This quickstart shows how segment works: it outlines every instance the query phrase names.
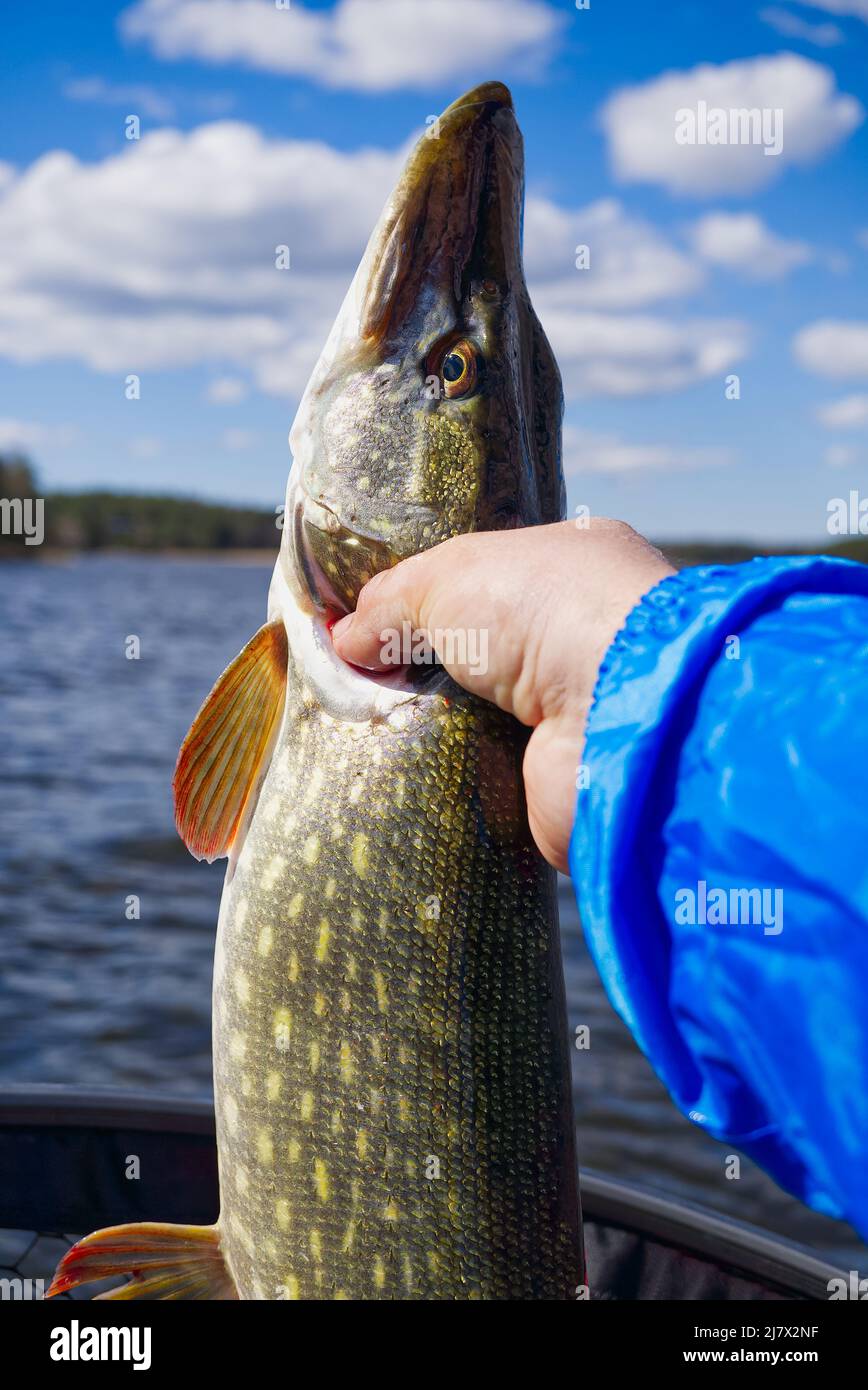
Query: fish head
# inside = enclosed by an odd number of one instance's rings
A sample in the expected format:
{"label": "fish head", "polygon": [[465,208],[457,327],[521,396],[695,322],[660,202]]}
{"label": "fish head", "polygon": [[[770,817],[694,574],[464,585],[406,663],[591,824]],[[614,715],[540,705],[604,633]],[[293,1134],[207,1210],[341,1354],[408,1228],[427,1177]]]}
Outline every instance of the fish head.
{"label": "fish head", "polygon": [[530,302],[522,265],[523,145],[509,90],[496,81],[473,88],[447,108],[418,141],[382,214],[301,403],[290,437],[294,461],[290,477],[282,558],[287,579],[323,614],[353,610],[359,591],[373,574],[456,534],[552,522],[565,512],[560,450],[562,389],[556,361]]}

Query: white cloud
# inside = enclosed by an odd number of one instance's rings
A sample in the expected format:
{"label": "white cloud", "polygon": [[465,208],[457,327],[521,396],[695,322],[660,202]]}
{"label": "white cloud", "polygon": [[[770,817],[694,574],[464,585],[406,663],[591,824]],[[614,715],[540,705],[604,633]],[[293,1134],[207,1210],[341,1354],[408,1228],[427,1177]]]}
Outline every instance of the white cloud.
{"label": "white cloud", "polygon": [[48,425],[36,422],[6,417],[0,419],[0,452],[20,452],[24,453],[48,447],[64,446],[74,441],[78,432],[75,426],[66,424],[60,425]]}
{"label": "white cloud", "polygon": [[690,470],[712,466],[722,466],[732,461],[728,450],[712,447],[688,448],[665,445],[646,445],[627,442],[614,435],[594,432],[568,425],[564,428],[564,467],[567,478],[593,473],[619,474],[640,471],[661,471]]}
{"label": "white cloud", "polygon": [[[704,63],[688,71],[670,71],[641,84],[618,90],[600,112],[615,177],[624,182],[639,181],[659,184],[673,194],[696,196],[751,192],[772,182],[788,165],[814,162],[849,135],[864,119],[863,105],[854,97],[838,93],[831,69],[790,52],[772,56],[737,60],[718,66]],[[729,110],[756,109],[783,112],[783,142],[779,155],[767,155],[761,144],[679,144],[675,139],[677,111],[698,109],[700,101],[710,108]]]}
{"label": "white cloud", "polygon": [[128,114],[145,115],[161,121],[171,120],[175,112],[175,105],[173,101],[152,87],[142,84],[117,85],[109,83],[99,77],[70,80],[63,88],[64,95],[74,100],[99,104],[126,107]]}
{"label": "white cloud", "polygon": [[594,394],[622,396],[679,390],[727,372],[748,350],[748,334],[745,325],[735,321],[672,320],[651,316],[578,313],[562,310],[539,291],[534,295],[538,311],[559,361],[567,397],[579,397]]}
{"label": "white cloud", "polygon": [[139,0],[120,17],[121,33],[128,39],[145,40],[162,59],[194,58],[214,65],[233,63],[262,71],[306,77],[329,87],[368,91],[422,88],[477,75],[483,59],[487,74],[505,65],[523,75],[539,74],[567,20],[543,0],[442,0],[432,5],[408,4],[406,0],[339,0],[332,8],[312,10],[294,0],[289,8],[279,10],[273,0]]}
{"label": "white cloud", "polygon": [[843,17],[856,17],[868,22],[868,0],[797,0],[808,8],[820,9],[828,13]]}
{"label": "white cloud", "polygon": [[[128,145],[122,153],[88,165],[65,152],[50,152],[0,187],[0,354],[20,362],[71,358],[100,371],[123,373],[195,365],[247,371],[266,389],[301,390],[325,339],[354,268],[402,161],[399,153],[367,150],[344,154],[318,142],[267,141],[252,127],[235,122],[217,122],[186,133],[163,129]],[[275,269],[275,246],[291,245],[293,270]]]}
{"label": "white cloud", "polygon": [[719,212],[706,215],[692,226],[691,235],[695,251],[703,259],[712,264],[736,271],[749,278],[760,280],[782,278],[792,270],[814,260],[814,251],[806,243],[780,238],[769,229],[757,215],[750,213],[731,214]]}
{"label": "white cloud", "polygon": [[868,322],[829,320],[818,321],[802,329],[795,337],[793,346],[796,358],[803,367],[819,375],[839,379],[868,377]]}
{"label": "white cloud", "polygon": [[[640,219],[629,217],[616,199],[604,199],[577,210],[564,209],[546,199],[532,195],[528,197],[525,218],[525,265],[529,280],[553,280],[547,292],[553,303],[587,309],[636,309],[664,299],[684,296],[702,284],[703,271],[691,258],[663,238],[654,228]],[[576,248],[587,245],[591,254],[589,269],[576,269]]]}
{"label": "white cloud", "polygon": [[231,377],[220,377],[210,382],[206,392],[206,399],[214,404],[223,405],[235,405],[246,399],[249,394],[249,388],[243,379]]}
{"label": "white cloud", "polygon": [[221,447],[229,451],[238,452],[248,452],[258,444],[259,436],[255,431],[239,428],[231,428],[223,432],[220,439]]}
{"label": "white cloud", "polygon": [[[319,142],[266,140],[255,128],[236,122],[216,122],[185,133],[166,128],[127,145],[123,152],[89,164],[58,150],[0,181],[0,354],[18,362],[73,360],[116,375],[195,366],[213,370],[209,400],[237,397],[239,376],[269,393],[298,398],[306,383],[371,231],[402,163],[402,151],[339,152]],[[571,212],[537,197],[528,206],[528,257],[534,302],[558,353],[568,395],[613,394],[679,389],[726,370],[747,349],[745,326],[724,321],[677,321],[627,312],[695,288],[702,276],[694,261],[612,201]],[[592,244],[592,271],[574,269],[574,247],[584,239]],[[275,269],[275,246],[290,244],[293,270]]]}
{"label": "white cloud", "polygon": [[[702,284],[705,272],[696,260],[672,244],[645,221],[628,216],[618,200],[604,199],[580,209],[566,209],[533,194],[528,198],[525,221],[525,263],[534,304],[558,356],[567,396],[640,394],[680,389],[724,371],[747,351],[747,333],[743,324],[726,321],[674,321],[667,318],[640,316],[630,312],[664,300],[687,296]],[[589,269],[576,268],[576,248],[587,245],[590,252]]]}
{"label": "white cloud", "polygon": [[843,42],[845,37],[839,26],[831,23],[814,24],[788,11],[775,7],[768,7],[760,12],[759,18],[782,35],[811,43],[819,47],[833,47]]}
{"label": "white cloud", "polygon": [[857,429],[868,425],[868,394],[854,394],[826,404],[817,408],[817,417],[824,426],[831,429]]}
{"label": "white cloud", "polygon": [[823,460],[826,466],[837,469],[864,465],[865,452],[849,445],[829,445],[824,453]]}

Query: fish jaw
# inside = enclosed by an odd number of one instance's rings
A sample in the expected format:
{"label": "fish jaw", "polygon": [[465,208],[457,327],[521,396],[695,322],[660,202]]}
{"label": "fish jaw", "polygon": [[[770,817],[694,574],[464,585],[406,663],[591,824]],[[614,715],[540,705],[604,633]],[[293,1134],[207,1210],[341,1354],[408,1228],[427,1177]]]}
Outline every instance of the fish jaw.
{"label": "fish jaw", "polygon": [[530,302],[522,266],[523,146],[509,90],[493,81],[472,89],[445,110],[414,148],[378,223],[305,393],[289,438],[293,457],[280,562],[288,584],[326,616],[352,610],[361,586],[375,573],[459,533],[551,522],[563,516],[564,494],[560,457],[562,394],[558,368]]}

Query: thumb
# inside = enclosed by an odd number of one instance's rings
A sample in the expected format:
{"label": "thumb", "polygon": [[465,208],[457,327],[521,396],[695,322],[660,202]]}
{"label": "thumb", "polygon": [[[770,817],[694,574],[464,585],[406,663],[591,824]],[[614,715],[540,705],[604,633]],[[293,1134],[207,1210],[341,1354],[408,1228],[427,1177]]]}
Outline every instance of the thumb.
{"label": "thumb", "polygon": [[467,689],[486,698],[493,698],[488,646],[490,622],[485,622],[479,601],[479,582],[467,538],[459,536],[407,559],[375,576],[360,592],[355,613],[343,617],[331,630],[336,653],[348,663],[373,671],[432,660],[434,654],[452,677]]}
{"label": "thumb", "polygon": [[383,671],[402,662],[394,656],[395,646],[387,640],[395,631],[400,637],[405,623],[415,630],[420,624],[421,595],[412,559],[374,576],[360,591],[355,612],[342,617],[331,629],[334,646],[341,658],[350,664],[374,671]]}

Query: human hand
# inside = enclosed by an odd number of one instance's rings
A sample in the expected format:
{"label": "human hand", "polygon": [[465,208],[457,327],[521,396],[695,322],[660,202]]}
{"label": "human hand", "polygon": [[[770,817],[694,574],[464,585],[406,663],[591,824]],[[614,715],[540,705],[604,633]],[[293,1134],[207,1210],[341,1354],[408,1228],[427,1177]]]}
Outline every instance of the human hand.
{"label": "human hand", "polygon": [[[577,765],[580,761],[585,724],[601,659],[638,599],[674,570],[660,553],[626,524],[601,518],[580,529],[573,520],[546,526],[460,535],[376,575],[360,592],[356,612],[335,623],[332,633],[336,651],[346,662],[372,670],[386,670],[383,633],[400,632],[405,621],[415,633],[424,633],[452,678],[467,690],[498,705],[532,729],[523,768],[530,827],[540,851],[552,866],[567,872],[567,852],[575,811]],[[461,660],[460,644],[437,642],[438,632],[486,633],[486,662]]]}

